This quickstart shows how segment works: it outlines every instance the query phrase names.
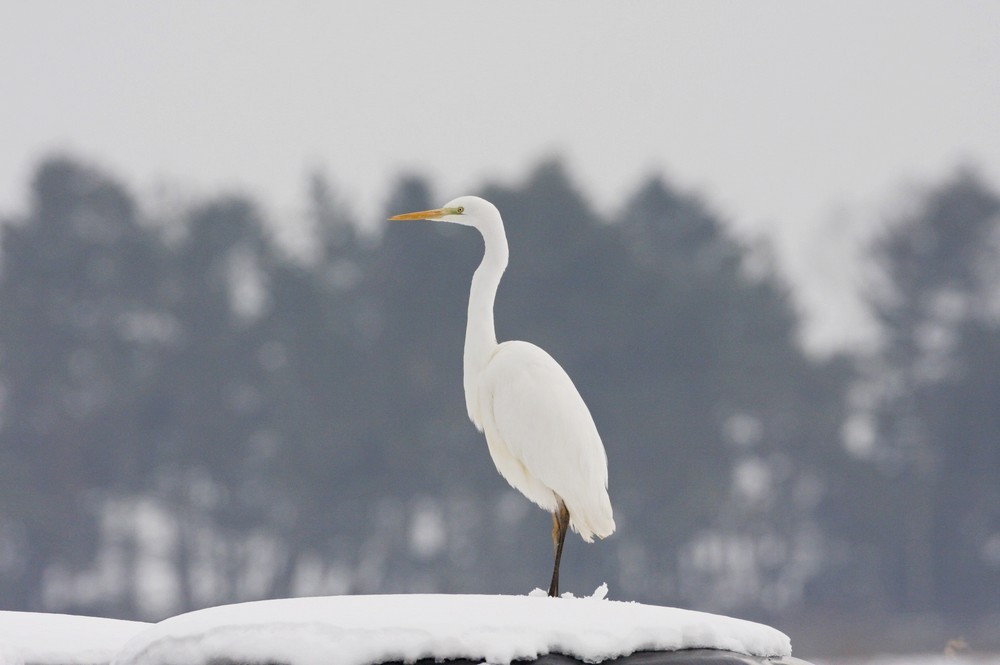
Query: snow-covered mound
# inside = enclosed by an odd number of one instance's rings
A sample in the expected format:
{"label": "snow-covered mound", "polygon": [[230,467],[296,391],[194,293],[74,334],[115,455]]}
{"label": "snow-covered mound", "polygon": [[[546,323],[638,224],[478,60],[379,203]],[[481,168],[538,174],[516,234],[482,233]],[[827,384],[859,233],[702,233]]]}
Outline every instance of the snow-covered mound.
{"label": "snow-covered mound", "polygon": [[554,598],[526,596],[428,595],[373,595],[272,600],[217,607],[181,615],[162,621],[128,642],[114,662],[118,665],[206,664],[216,659],[255,663],[279,662],[289,665],[361,665],[391,661],[412,661],[422,658],[469,658],[500,664],[555,652],[595,662],[642,650],[672,650],[688,648],[718,648],[756,656],[790,655],[789,637],[772,628],[742,620],[685,610],[589,598]]}
{"label": "snow-covered mound", "polygon": [[0,665],[46,665],[50,664],[81,665],[108,664],[123,645],[152,624],[72,615],[0,611]]}

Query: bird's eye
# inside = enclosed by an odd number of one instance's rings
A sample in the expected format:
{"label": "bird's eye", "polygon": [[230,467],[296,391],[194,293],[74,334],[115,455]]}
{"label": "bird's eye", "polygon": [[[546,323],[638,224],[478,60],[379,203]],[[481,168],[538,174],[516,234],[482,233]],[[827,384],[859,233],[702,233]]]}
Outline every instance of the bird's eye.
{"label": "bird's eye", "polygon": [[463,206],[459,206],[457,209],[458,214],[460,214],[464,213],[464,209],[465,210]]}

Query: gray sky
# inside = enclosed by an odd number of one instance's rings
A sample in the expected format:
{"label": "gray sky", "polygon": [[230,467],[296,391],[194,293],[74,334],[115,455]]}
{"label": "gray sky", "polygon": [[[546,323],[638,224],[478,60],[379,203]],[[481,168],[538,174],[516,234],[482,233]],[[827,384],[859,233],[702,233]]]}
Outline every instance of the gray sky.
{"label": "gray sky", "polygon": [[885,214],[894,210],[907,185],[935,182],[961,163],[976,164],[994,184],[1000,180],[1000,2],[898,0],[814,2],[456,2],[40,1],[0,2],[0,211],[22,210],[31,167],[45,151],[68,149],[108,167],[141,193],[164,181],[196,195],[224,187],[252,192],[278,219],[300,215],[307,169],[322,165],[349,201],[366,216],[376,217],[395,175],[415,169],[432,175],[442,201],[469,192],[487,176],[515,183],[538,159],[557,154],[565,156],[578,183],[606,213],[614,210],[644,175],[660,172],[684,187],[700,191],[743,232],[770,235],[811,316],[806,339],[818,349],[863,339],[864,329],[852,287],[858,281],[857,246]]}

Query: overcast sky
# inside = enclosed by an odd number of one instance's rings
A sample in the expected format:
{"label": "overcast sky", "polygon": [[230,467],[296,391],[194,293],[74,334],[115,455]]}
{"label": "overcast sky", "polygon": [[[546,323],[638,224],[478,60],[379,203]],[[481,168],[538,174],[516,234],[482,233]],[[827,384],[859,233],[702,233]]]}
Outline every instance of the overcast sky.
{"label": "overcast sky", "polygon": [[608,213],[646,176],[660,172],[683,187],[701,191],[741,232],[771,236],[811,315],[808,336],[813,347],[837,346],[864,335],[853,287],[858,242],[900,199],[907,186],[938,181],[961,163],[976,164],[995,186],[1000,180],[1000,1],[671,2],[270,2],[230,1],[108,2],[12,0],[0,3],[0,213],[23,210],[30,171],[43,153],[67,149],[107,167],[142,194],[164,181],[195,195],[233,187],[257,196],[276,219],[293,219],[303,208],[304,174],[321,165],[355,208],[374,220],[396,175],[413,169],[432,175],[442,202],[492,177],[515,184],[543,156],[564,155],[579,186]]}

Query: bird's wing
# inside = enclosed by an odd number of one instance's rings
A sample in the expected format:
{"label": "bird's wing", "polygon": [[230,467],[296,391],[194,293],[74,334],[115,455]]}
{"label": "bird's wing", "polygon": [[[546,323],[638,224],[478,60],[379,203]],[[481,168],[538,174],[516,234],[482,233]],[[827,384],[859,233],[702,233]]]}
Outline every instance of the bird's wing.
{"label": "bird's wing", "polygon": [[591,532],[603,537],[615,530],[607,493],[607,458],[601,439],[588,409],[569,376],[551,356],[537,346],[524,342],[506,342],[497,349],[484,374],[486,394],[492,396],[492,415],[497,432],[513,457],[520,461],[527,472],[563,499],[573,516],[578,531],[588,540]]}

